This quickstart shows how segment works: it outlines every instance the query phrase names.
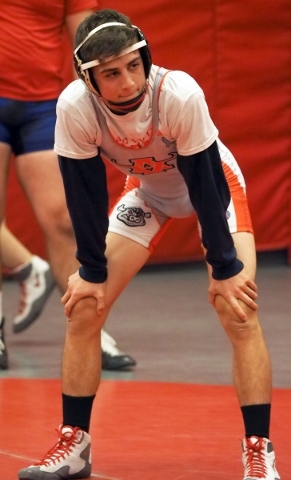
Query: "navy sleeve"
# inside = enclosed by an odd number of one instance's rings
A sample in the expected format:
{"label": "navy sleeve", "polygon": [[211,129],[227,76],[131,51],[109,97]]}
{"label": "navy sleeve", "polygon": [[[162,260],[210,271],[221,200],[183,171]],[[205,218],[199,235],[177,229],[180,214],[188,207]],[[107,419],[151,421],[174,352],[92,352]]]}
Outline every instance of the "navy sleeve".
{"label": "navy sleeve", "polygon": [[215,141],[210,147],[203,151],[189,156],[184,156],[178,155],[177,166],[187,185],[191,202],[197,214],[202,231],[202,243],[206,250],[206,259],[213,269],[213,278],[219,280],[227,279],[239,273],[243,268],[243,263],[237,257],[236,251],[232,237],[230,233],[226,217],[226,212],[231,198],[229,188],[224,173],[218,147]]}
{"label": "navy sleeve", "polygon": [[59,155],[59,163],[64,185],[67,205],[71,219],[76,239],[77,247],[76,257],[81,264],[79,272],[81,277],[88,282],[99,283],[103,283],[107,277],[107,263],[105,255],[106,240],[106,236],[108,229],[108,196],[105,166],[100,156],[98,155],[93,158],[81,160],[71,159]]}

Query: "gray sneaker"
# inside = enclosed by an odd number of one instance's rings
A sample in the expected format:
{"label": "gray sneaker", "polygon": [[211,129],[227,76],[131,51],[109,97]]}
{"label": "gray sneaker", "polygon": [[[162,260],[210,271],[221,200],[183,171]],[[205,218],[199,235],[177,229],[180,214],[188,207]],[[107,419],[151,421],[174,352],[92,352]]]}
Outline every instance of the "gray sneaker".
{"label": "gray sneaker", "polygon": [[54,287],[55,283],[49,264],[44,260],[37,256],[33,256],[30,264],[24,268],[29,269],[29,275],[24,279],[25,273],[27,272],[21,271],[12,277],[20,282],[21,294],[18,313],[13,321],[13,330],[15,333],[20,332],[25,329],[37,319],[40,314]]}
{"label": "gray sneaker", "polygon": [[18,476],[19,480],[51,480],[82,479],[89,478],[91,474],[91,439],[90,435],[77,427],[73,428],[69,426],[61,426],[57,431],[60,437],[57,443],[46,455],[41,461],[19,471]]}
{"label": "gray sneaker", "polygon": [[249,438],[245,438],[242,443],[242,449],[243,451],[242,458],[244,469],[244,480],[280,480],[280,477],[276,469],[275,463],[276,463],[274,450],[271,442],[266,438],[252,436]]}

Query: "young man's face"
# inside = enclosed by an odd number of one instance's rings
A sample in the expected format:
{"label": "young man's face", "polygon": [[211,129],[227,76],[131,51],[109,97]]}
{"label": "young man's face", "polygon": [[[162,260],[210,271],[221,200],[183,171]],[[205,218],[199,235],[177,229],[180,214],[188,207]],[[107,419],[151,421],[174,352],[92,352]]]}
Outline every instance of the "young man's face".
{"label": "young man's face", "polygon": [[146,80],[143,64],[139,51],[134,51],[120,57],[101,64],[92,69],[94,78],[98,86],[103,99],[116,103],[122,103],[133,99],[143,92]]}

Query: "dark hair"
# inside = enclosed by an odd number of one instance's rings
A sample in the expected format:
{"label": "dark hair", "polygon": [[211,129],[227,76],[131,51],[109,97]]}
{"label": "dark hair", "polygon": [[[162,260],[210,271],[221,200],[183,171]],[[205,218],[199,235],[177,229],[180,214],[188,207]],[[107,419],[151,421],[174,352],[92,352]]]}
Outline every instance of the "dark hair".
{"label": "dark hair", "polygon": [[94,59],[103,60],[113,55],[117,55],[125,48],[134,44],[138,39],[137,29],[133,27],[129,18],[125,15],[111,9],[104,9],[98,11],[87,17],[85,19],[79,26],[76,33],[75,42],[75,48],[78,47],[92,30],[102,24],[110,22],[118,22],[126,25],[126,27],[117,25],[102,29],[94,34],[82,46],[77,54],[84,63]]}

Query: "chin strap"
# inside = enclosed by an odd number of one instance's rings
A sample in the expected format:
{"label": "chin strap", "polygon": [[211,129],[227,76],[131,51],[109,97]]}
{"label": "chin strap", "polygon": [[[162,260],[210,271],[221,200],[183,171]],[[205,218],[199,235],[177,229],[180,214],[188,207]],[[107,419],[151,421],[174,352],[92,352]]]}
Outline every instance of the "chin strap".
{"label": "chin strap", "polygon": [[145,97],[146,93],[146,89],[144,89],[141,94],[138,95],[138,96],[131,100],[125,102],[117,103],[105,100],[101,97],[101,98],[107,107],[114,113],[120,114],[124,114],[137,110],[143,101]]}

